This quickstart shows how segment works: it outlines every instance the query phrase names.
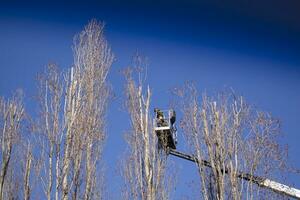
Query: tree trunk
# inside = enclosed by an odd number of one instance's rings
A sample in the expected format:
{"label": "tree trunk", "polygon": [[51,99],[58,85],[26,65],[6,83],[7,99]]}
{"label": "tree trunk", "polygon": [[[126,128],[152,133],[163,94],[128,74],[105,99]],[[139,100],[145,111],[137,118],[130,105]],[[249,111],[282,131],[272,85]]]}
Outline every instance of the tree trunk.
{"label": "tree trunk", "polygon": [[28,151],[26,158],[27,156],[26,163],[25,171],[24,182],[24,200],[29,200],[30,198],[30,191],[31,193],[30,184],[30,176],[32,160],[31,150],[29,148]]}
{"label": "tree trunk", "polygon": [[49,162],[48,181],[47,195],[47,199],[50,200],[51,200],[51,194],[53,182],[53,172],[52,174],[53,166],[53,161],[54,145],[52,141],[50,144]]}

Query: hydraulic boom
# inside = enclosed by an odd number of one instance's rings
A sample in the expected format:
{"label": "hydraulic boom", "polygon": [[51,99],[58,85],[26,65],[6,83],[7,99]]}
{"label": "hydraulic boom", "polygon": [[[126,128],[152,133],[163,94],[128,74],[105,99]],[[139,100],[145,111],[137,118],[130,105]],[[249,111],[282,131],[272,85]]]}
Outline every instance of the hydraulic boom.
{"label": "hydraulic boom", "polygon": [[[170,154],[178,157],[184,159],[191,161],[203,166],[211,168],[210,162],[206,160],[199,160],[195,157],[178,151],[176,151],[177,139],[177,130],[175,124],[176,118],[176,114],[174,110],[161,110],[156,108],[154,111],[155,112],[154,125],[154,129],[158,138],[158,149],[164,150]],[[239,172],[237,176],[241,179],[252,182],[256,184],[260,187],[267,188],[277,193],[283,194],[296,199],[300,199],[300,190],[277,182],[269,179],[257,176],[252,175],[247,173]],[[226,168],[221,171],[226,174],[229,172]]]}
{"label": "hydraulic boom", "polygon": [[[238,177],[247,181],[251,181],[256,184],[260,187],[262,187],[270,189],[277,193],[283,194],[296,199],[300,199],[300,190],[297,189],[277,182],[272,180],[256,176],[246,173],[244,173],[240,172],[239,174],[238,172]],[[195,157],[175,150],[173,149],[169,149],[169,154],[176,156],[180,158],[194,162],[207,167],[211,167],[211,166],[209,162],[205,160],[199,160]],[[228,169],[223,169],[223,173],[228,173]]]}

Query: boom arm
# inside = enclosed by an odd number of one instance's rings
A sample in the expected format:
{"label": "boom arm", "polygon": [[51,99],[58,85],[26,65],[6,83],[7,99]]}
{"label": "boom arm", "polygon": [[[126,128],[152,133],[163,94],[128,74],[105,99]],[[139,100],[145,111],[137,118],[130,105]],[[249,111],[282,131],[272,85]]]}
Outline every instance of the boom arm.
{"label": "boom arm", "polygon": [[[243,173],[239,172],[237,176],[242,179],[246,180],[247,181],[251,181],[256,184],[260,187],[262,187],[270,189],[277,193],[283,194],[296,199],[300,199],[300,190],[297,189],[277,182],[272,180],[256,176],[247,173]],[[210,163],[208,161],[204,160],[199,160],[195,157],[175,150],[173,149],[169,149],[169,154],[176,156],[180,158],[188,160],[207,167],[211,167]],[[227,169],[223,169],[224,174],[225,173],[229,173]]]}

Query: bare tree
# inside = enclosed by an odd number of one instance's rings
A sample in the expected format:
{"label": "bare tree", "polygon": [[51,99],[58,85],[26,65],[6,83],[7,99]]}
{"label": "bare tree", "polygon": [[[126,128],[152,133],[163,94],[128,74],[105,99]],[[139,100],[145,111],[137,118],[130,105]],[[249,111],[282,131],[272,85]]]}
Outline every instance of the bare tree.
{"label": "bare tree", "polygon": [[39,134],[38,140],[38,144],[41,150],[39,157],[39,162],[42,166],[42,171],[40,175],[40,180],[42,184],[45,194],[48,200],[52,199],[51,195],[53,186],[55,186],[55,199],[59,199],[59,189],[61,176],[60,172],[61,154],[61,148],[64,137],[62,126],[63,123],[61,114],[62,110],[62,107],[64,84],[62,75],[59,71],[57,66],[53,64],[49,64],[47,68],[44,73],[39,76],[39,93],[40,113],[38,123],[37,125]]}
{"label": "bare tree", "polygon": [[193,84],[187,84],[182,90],[178,90],[177,94],[182,97],[182,105],[183,117],[181,125],[192,151],[199,160],[208,160],[212,168],[207,168],[199,163],[197,165],[201,182],[202,194],[204,199],[251,199],[264,198],[271,193],[263,191],[250,180],[246,182],[238,176],[241,172],[264,177],[274,175],[272,173],[278,169],[278,166],[283,166],[284,162],[284,155],[277,140],[280,132],[279,121],[275,119],[266,113],[260,112],[246,104],[244,98],[228,93],[221,93],[215,98],[211,98],[204,94],[202,98],[202,102],[199,101],[199,95],[196,88]]}
{"label": "bare tree", "polygon": [[41,153],[41,162],[44,167],[41,177],[47,199],[52,199],[53,189],[55,185],[55,199],[84,199],[94,199],[98,182],[104,181],[95,179],[101,157],[102,150],[106,135],[105,124],[106,126],[106,111],[110,94],[110,88],[107,82],[107,76],[113,61],[114,57],[104,37],[103,31],[104,25],[94,20],[92,20],[84,29],[83,31],[74,38],[74,65],[70,70],[65,73],[61,73],[55,65],[50,65],[42,77],[40,86],[41,120],[39,124],[41,135],[40,144],[43,150]]}
{"label": "bare tree", "polygon": [[[166,154],[158,151],[157,138],[153,128],[153,124],[150,112],[150,106],[151,92],[149,86],[144,89],[144,83],[146,75],[143,71],[145,68],[143,58],[137,55],[134,62],[135,66],[132,68],[128,68],[125,72],[126,83],[125,87],[126,101],[126,106],[128,110],[132,129],[126,136],[129,147],[129,151],[126,158],[123,163],[123,175],[125,180],[124,199],[143,199],[147,200],[162,199],[168,199],[169,195],[170,184],[165,177],[166,171]],[[132,72],[138,72],[135,74]],[[138,77],[135,79],[135,75]]]}
{"label": "bare tree", "polygon": [[83,116],[82,118],[83,122],[82,127],[84,135],[85,158],[85,168],[86,172],[85,183],[84,199],[91,199],[94,194],[95,186],[97,185],[95,177],[96,173],[96,168],[102,152],[103,144],[105,137],[105,121],[107,105],[110,95],[110,88],[107,82],[107,75],[114,59],[114,57],[103,35],[104,25],[92,20],[85,28],[75,39],[74,44],[74,57],[75,69],[82,72],[81,80],[82,82],[82,112]]}
{"label": "bare tree", "polygon": [[10,173],[9,176],[13,176],[12,171],[10,168],[10,164],[12,160],[12,156],[14,149],[16,149],[20,135],[21,122],[22,122],[24,115],[24,109],[22,101],[22,97],[20,93],[18,93],[11,99],[6,101],[1,98],[0,101],[0,124],[2,133],[0,137],[1,145],[1,156],[2,160],[1,164],[0,187],[0,199],[7,199],[10,195],[10,189],[7,191],[5,191],[5,187],[10,188],[11,184],[11,181],[7,181],[8,179],[7,175]]}

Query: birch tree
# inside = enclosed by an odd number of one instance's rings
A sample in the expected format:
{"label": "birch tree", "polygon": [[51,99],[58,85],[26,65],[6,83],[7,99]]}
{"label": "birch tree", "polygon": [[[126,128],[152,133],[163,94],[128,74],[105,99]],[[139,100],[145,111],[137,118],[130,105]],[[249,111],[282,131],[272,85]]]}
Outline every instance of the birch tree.
{"label": "birch tree", "polygon": [[107,75],[114,59],[114,57],[103,34],[104,25],[92,20],[85,28],[75,39],[74,46],[74,58],[75,68],[82,71],[82,90],[83,94],[82,99],[83,124],[82,126],[84,135],[85,157],[85,184],[84,199],[90,199],[93,197],[97,184],[96,173],[98,162],[101,157],[103,145],[106,135],[106,122],[106,112],[108,101],[110,97],[110,88],[107,82]]}
{"label": "birch tree", "polygon": [[151,91],[149,87],[144,85],[146,79],[146,75],[143,70],[145,70],[144,61],[141,56],[136,56],[135,59],[133,68],[129,68],[124,72],[126,81],[125,88],[126,100],[125,104],[130,117],[131,130],[125,137],[129,146],[129,150],[126,158],[123,162],[123,176],[125,180],[124,199],[141,199],[145,200],[164,199],[169,199],[169,191],[171,184],[166,177],[166,155],[162,152],[158,152],[157,137],[153,128],[153,120],[152,122],[150,107]]}
{"label": "birch tree", "polygon": [[51,194],[54,194],[56,200],[59,199],[59,192],[61,176],[60,168],[61,164],[61,158],[62,156],[61,151],[64,135],[62,128],[63,122],[62,110],[63,94],[65,86],[64,84],[63,75],[55,64],[48,65],[43,74],[39,75],[39,101],[40,109],[39,118],[37,126],[39,134],[37,138],[38,138],[38,146],[40,150],[39,159],[39,163],[41,166],[41,171],[39,176],[41,185],[46,197],[48,200],[53,199]]}
{"label": "birch tree", "polygon": [[11,163],[13,159],[14,152],[17,148],[20,136],[21,126],[24,116],[24,108],[21,95],[18,93],[8,100],[0,99],[0,120],[1,134],[0,138],[1,146],[1,163],[0,186],[0,199],[7,199],[11,198],[19,192],[16,189],[14,192],[12,187],[14,183],[12,177],[16,175],[12,169]]}
{"label": "birch tree", "polygon": [[[96,21],[92,20],[84,29],[80,34],[75,37],[73,49],[74,51],[74,66],[71,71],[70,81],[67,87],[67,97],[65,103],[65,116],[66,140],[64,148],[64,156],[62,174],[62,183],[63,199],[68,199],[71,183],[74,184],[73,194],[72,195],[73,199],[91,199],[95,198],[97,186],[104,180],[96,180],[97,169],[101,155],[106,135],[105,126],[107,104],[110,96],[110,88],[107,82],[107,75],[114,59],[114,57],[103,33],[104,25]],[[73,173],[70,183],[68,179],[71,163]],[[80,188],[80,182],[83,182],[84,188]]]}
{"label": "birch tree", "polygon": [[193,84],[187,84],[182,90],[178,90],[177,94],[182,97],[182,106],[183,117],[181,125],[191,150],[198,160],[208,160],[211,166],[209,169],[199,163],[197,165],[200,177],[203,199],[215,199],[219,200],[228,199],[247,199],[278,198],[275,194],[259,188],[253,183],[251,179],[248,182],[238,177],[241,172],[253,175],[258,175],[262,177],[269,177],[274,175],[274,171],[278,170],[280,166],[284,166],[285,160],[285,156],[279,144],[278,139],[280,131],[280,126],[279,121],[267,113],[259,111],[248,105],[245,101],[243,97],[228,93],[219,93],[216,98],[208,97],[205,93],[200,101],[198,92]]}
{"label": "birch tree", "polygon": [[93,20],[85,28],[82,32],[74,37],[73,54],[74,52],[74,66],[64,73],[60,73],[56,65],[50,65],[41,80],[41,88],[40,96],[42,120],[39,125],[41,134],[40,144],[43,150],[41,154],[41,161],[44,169],[42,173],[41,180],[47,199],[93,199],[102,195],[97,190],[99,184],[103,184],[103,179],[96,179],[99,170],[99,164],[106,135],[106,111],[110,94],[110,89],[107,79],[108,73],[114,59],[114,57],[103,33],[104,28],[103,24]]}

